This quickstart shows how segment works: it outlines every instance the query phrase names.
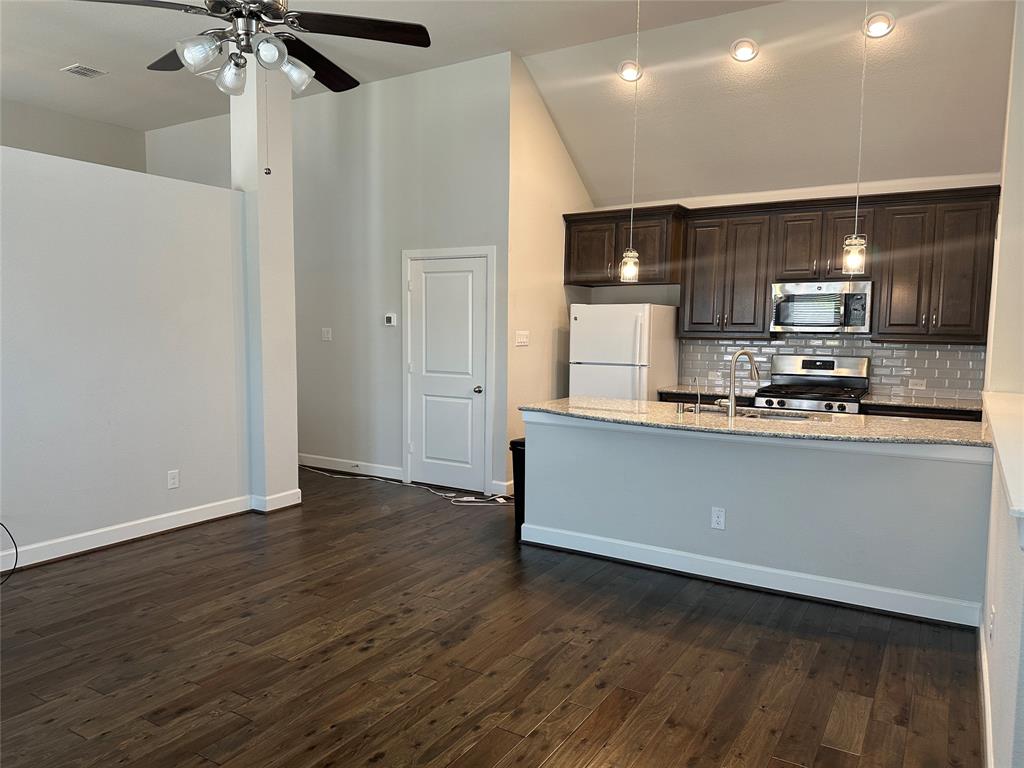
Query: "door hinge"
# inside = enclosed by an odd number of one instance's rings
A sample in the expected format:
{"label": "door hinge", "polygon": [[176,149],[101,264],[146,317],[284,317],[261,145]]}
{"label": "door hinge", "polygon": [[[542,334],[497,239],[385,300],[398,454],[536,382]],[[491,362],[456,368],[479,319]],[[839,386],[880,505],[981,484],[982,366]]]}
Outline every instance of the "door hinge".
{"label": "door hinge", "polygon": [[408,441],[408,453],[411,454],[414,452],[414,446],[412,441]]}
{"label": "door hinge", "polygon": [[407,288],[408,292],[412,292],[413,288],[413,281],[408,279],[407,284]]}
{"label": "door hinge", "polygon": [[409,361],[407,367],[409,373],[413,373],[413,365],[412,361]]}

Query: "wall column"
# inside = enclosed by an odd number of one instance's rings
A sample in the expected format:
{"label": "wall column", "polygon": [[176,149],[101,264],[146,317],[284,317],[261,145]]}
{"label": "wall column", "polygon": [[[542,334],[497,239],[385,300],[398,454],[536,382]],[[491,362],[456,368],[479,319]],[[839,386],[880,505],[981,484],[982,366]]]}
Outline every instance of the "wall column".
{"label": "wall column", "polygon": [[250,455],[250,482],[253,510],[270,511],[301,502],[298,479],[296,326],[293,208],[291,96],[287,80],[280,72],[267,72],[248,54],[247,83],[244,95],[231,97],[231,172],[233,188],[245,191],[246,293]]}

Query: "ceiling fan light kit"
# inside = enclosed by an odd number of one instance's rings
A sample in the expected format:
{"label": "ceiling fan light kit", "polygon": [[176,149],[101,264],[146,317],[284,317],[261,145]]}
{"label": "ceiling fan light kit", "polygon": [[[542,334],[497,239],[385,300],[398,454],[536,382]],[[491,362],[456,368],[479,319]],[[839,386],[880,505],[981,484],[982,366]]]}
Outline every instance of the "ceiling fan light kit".
{"label": "ceiling fan light kit", "polygon": [[[87,1],[171,10],[219,19],[231,25],[227,28],[209,30],[178,42],[174,50],[151,63],[148,68],[154,71],[176,71],[184,67],[194,74],[203,74],[220,55],[229,51],[229,58],[219,70],[215,82],[220,91],[230,95],[240,95],[244,92],[246,76],[246,54],[251,54],[259,65],[268,70],[281,70],[296,93],[301,92],[314,78],[336,93],[359,86],[357,80],[295,35],[293,31],[349,37],[420,47],[430,47],[429,32],[420,24],[327,13],[288,10],[288,0],[206,0],[202,6],[162,0],[82,0]],[[282,25],[288,30],[273,31],[273,27]]]}

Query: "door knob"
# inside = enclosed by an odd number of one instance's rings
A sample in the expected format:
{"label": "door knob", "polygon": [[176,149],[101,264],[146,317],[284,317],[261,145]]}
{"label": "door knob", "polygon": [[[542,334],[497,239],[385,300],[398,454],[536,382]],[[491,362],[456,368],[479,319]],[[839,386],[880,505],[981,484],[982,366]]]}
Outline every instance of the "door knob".
{"label": "door knob", "polygon": [[473,392],[477,394],[479,394],[483,392],[483,387],[478,385],[473,388]]}

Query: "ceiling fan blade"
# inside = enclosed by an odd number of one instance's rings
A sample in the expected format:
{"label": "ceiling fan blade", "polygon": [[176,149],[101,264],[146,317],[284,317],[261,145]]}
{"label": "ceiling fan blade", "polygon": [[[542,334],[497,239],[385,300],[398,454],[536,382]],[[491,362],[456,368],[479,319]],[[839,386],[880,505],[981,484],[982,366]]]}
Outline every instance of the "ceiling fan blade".
{"label": "ceiling fan blade", "polygon": [[359,85],[359,81],[343,70],[303,41],[290,35],[286,36],[280,36],[286,46],[289,57],[293,56],[307,65],[314,70],[314,77],[331,91],[340,92],[352,89]]}
{"label": "ceiling fan blade", "polygon": [[429,47],[431,43],[427,29],[420,24],[316,12],[294,11],[286,14],[285,23],[290,27],[299,31],[359,38],[420,47]]}
{"label": "ceiling fan blade", "polygon": [[172,50],[151,63],[146,69],[156,71],[176,71],[182,69],[184,66],[175,50]]}
{"label": "ceiling fan blade", "polygon": [[102,3],[128,5],[157,8],[184,12],[199,15],[211,15],[206,8],[197,6],[163,0],[81,0],[79,1]]}

